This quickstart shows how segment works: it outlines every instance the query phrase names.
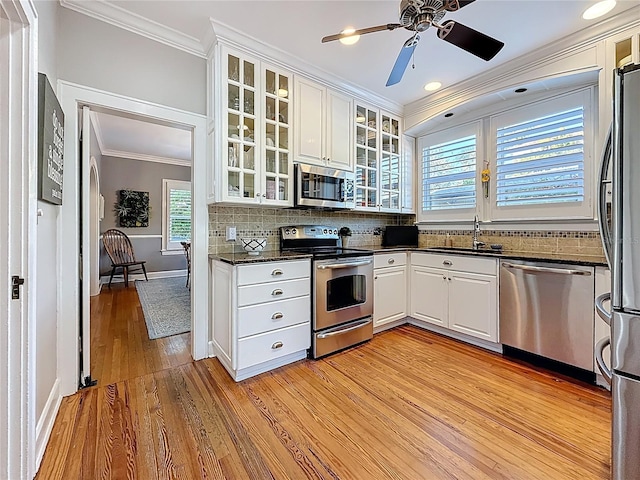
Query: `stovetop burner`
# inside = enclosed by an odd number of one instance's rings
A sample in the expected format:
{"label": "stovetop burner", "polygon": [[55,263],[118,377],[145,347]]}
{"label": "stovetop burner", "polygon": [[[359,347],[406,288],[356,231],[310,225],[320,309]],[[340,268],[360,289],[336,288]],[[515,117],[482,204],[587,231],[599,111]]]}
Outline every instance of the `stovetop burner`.
{"label": "stovetop burner", "polygon": [[311,254],[316,259],[355,257],[371,255],[371,251],[352,248],[343,248],[338,245],[339,240],[338,229],[334,227],[315,225],[302,225],[298,226],[293,226],[281,227],[280,249],[284,251],[292,251]]}

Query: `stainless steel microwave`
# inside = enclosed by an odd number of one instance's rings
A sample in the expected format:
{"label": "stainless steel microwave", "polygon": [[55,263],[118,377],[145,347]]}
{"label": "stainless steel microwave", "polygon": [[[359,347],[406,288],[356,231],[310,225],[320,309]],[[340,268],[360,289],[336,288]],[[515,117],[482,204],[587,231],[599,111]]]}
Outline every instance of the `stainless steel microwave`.
{"label": "stainless steel microwave", "polygon": [[295,206],[302,208],[352,209],[355,207],[354,189],[355,179],[354,173],[341,170],[296,163],[294,167],[295,180],[294,185]]}

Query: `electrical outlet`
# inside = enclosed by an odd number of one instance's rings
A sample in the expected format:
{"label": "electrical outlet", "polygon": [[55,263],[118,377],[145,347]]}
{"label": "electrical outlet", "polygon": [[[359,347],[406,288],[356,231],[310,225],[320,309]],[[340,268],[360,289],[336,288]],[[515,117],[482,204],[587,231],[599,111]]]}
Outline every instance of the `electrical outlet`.
{"label": "electrical outlet", "polygon": [[235,241],[236,239],[236,227],[234,226],[227,226],[226,229],[226,240],[229,241]]}

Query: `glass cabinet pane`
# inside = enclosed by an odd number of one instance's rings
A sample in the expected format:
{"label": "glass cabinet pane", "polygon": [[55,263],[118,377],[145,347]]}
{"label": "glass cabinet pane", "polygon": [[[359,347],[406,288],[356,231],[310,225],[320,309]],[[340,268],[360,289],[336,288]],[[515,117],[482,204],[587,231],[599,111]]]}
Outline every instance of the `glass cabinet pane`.
{"label": "glass cabinet pane", "polygon": [[228,59],[228,79],[234,81],[239,81],[240,75],[240,62],[239,58],[229,54]]}
{"label": "glass cabinet pane", "polygon": [[275,151],[269,149],[268,148],[266,152],[265,165],[265,169],[266,173],[277,173],[276,170],[276,155]]}
{"label": "glass cabinet pane", "polygon": [[276,105],[276,99],[272,97],[267,97],[265,100],[265,119],[274,121],[276,117],[277,112]]}
{"label": "glass cabinet pane", "polygon": [[276,73],[272,71],[267,69],[265,75],[265,92],[270,94],[272,95],[276,95]]}
{"label": "glass cabinet pane", "polygon": [[236,197],[240,197],[240,176],[239,172],[235,171],[228,171],[228,195]]}
{"label": "glass cabinet pane", "polygon": [[280,177],[279,182],[278,199],[282,201],[287,201],[288,199],[288,178],[284,178]]}
{"label": "glass cabinet pane", "polygon": [[245,145],[244,148],[242,163],[242,166],[244,169],[255,170],[255,163],[254,148],[253,146]]}
{"label": "glass cabinet pane", "polygon": [[228,108],[238,111],[240,104],[240,90],[237,85],[229,84],[228,87]]}
{"label": "glass cabinet pane", "polygon": [[255,68],[252,62],[244,61],[244,79],[243,83],[248,86],[255,87]]}
{"label": "glass cabinet pane", "polygon": [[245,113],[250,115],[254,115],[254,92],[250,90],[245,89],[244,92],[244,111]]}
{"label": "glass cabinet pane", "polygon": [[280,122],[284,124],[288,124],[289,112],[288,106],[289,106],[288,102],[280,101],[279,104],[278,117]]}
{"label": "glass cabinet pane", "polygon": [[287,173],[288,171],[288,166],[289,158],[287,153],[281,152],[279,154],[279,166],[278,171],[281,173]]}
{"label": "glass cabinet pane", "polygon": [[278,90],[277,94],[279,98],[288,99],[289,97],[289,80],[287,76],[283,75],[279,75],[279,81]]}
{"label": "glass cabinet pane", "polygon": [[283,149],[288,150],[288,142],[289,138],[288,131],[289,131],[287,126],[281,126],[279,127],[278,138],[278,144],[279,148]]}
{"label": "glass cabinet pane", "polygon": [[245,172],[243,178],[244,176],[243,189],[243,198],[255,198],[255,175],[250,173]]}

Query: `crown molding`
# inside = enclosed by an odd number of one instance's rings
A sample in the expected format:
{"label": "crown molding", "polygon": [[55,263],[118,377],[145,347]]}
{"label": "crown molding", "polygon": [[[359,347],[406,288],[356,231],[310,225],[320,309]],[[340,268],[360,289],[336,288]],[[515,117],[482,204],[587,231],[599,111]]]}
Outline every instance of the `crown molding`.
{"label": "crown molding", "polygon": [[112,157],[143,161],[187,167],[191,168],[191,161],[181,159],[157,156],[117,150],[111,149],[106,149],[102,151],[103,157]]}
{"label": "crown molding", "polygon": [[347,95],[357,98],[362,98],[373,105],[394,114],[402,114],[403,106],[374,92],[320,68],[299,57],[293,55],[279,48],[275,47],[217,20],[210,18],[214,40],[210,40],[209,51],[210,60],[214,51],[213,47],[219,41],[228,46],[241,51],[275,66],[285,69],[293,73],[310,79],[327,87],[338,90]]}
{"label": "crown molding", "polygon": [[[498,92],[523,82],[522,77],[528,77],[525,82],[538,81],[548,79],[550,75],[538,73],[545,67],[579,54],[587,54],[593,58],[597,57],[596,50],[598,43],[624,30],[640,26],[640,7],[634,7],[615,16],[548,44],[534,51],[502,64],[491,70],[456,84],[415,102],[405,105],[404,113],[405,121],[411,119],[405,129],[409,130],[442,113],[453,105],[460,107],[478,97]],[[577,68],[568,68],[565,73],[569,75],[600,68],[599,61],[588,59],[587,63]]]}
{"label": "crown molding", "polygon": [[193,37],[124,9],[120,7],[102,0],[60,0],[60,5],[71,10],[105,22],[131,32],[202,58],[207,58],[207,53],[199,39]]}

